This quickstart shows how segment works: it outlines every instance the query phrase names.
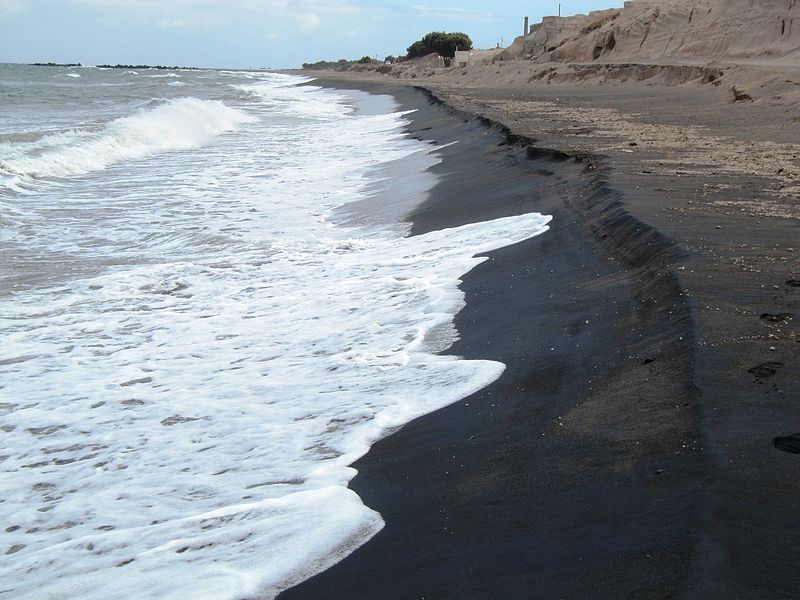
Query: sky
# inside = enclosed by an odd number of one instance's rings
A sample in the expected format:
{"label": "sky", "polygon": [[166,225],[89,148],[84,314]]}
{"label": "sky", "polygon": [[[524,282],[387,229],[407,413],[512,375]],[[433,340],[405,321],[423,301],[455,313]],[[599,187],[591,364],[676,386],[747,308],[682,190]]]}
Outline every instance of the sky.
{"label": "sky", "polygon": [[[0,62],[79,62],[86,65],[109,63],[252,68],[259,67],[288,68],[319,60],[356,59],[366,55],[382,59],[388,55],[401,55],[412,42],[432,31],[462,31],[470,35],[476,48],[494,48],[499,42],[506,46],[522,33],[524,15],[536,22],[546,15],[558,14],[558,0],[411,0],[407,2],[379,0],[0,0]],[[562,16],[622,5],[622,0],[561,0]]]}

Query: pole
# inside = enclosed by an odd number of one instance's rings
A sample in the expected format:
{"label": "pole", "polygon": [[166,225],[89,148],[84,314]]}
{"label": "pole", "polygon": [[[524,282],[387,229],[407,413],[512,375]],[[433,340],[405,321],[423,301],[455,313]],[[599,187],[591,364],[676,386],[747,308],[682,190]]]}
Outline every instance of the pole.
{"label": "pole", "polygon": [[561,3],[559,3],[558,6],[558,16],[561,17]]}

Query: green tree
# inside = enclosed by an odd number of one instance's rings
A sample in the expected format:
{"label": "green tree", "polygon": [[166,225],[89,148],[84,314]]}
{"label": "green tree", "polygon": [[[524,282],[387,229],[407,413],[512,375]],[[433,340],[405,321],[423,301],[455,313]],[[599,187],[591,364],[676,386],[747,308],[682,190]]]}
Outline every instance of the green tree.
{"label": "green tree", "polygon": [[421,40],[426,48],[433,52],[441,54],[446,45],[447,39],[447,34],[444,32],[431,32],[424,36]]}
{"label": "green tree", "polygon": [[467,34],[460,32],[453,32],[449,33],[441,32],[432,32],[425,35],[422,39],[415,42],[407,48],[407,57],[412,58],[423,56],[434,52],[445,57],[453,57],[456,50],[472,50],[472,42]]}
{"label": "green tree", "polygon": [[410,45],[407,49],[407,58],[415,58],[427,55],[431,52],[424,44],[420,39]]}
{"label": "green tree", "polygon": [[444,56],[454,57],[456,50],[463,51],[472,50],[473,46],[472,41],[468,35],[462,32],[448,33],[445,39],[443,49],[445,53],[439,52]]}

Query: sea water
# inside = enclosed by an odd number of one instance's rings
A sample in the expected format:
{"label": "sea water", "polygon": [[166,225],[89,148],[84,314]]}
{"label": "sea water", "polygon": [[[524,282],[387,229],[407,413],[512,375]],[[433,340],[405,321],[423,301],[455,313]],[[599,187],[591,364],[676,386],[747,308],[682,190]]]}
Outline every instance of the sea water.
{"label": "sea water", "polygon": [[[504,365],[440,354],[457,338],[451,321],[464,302],[458,279],[482,260],[475,255],[543,233],[549,218],[534,213],[410,237],[398,222],[342,226],[335,209],[352,202],[381,202],[380,181],[389,165],[437,162],[437,149],[404,135],[405,118],[387,98],[360,111],[359,98],[314,87],[298,77],[261,72],[116,70],[0,65],[0,524],[0,598],[267,598],[335,563],[380,530],[384,521],[346,486],[355,473],[350,466],[376,440],[414,418],[465,397],[498,377]],[[421,171],[413,175],[422,201],[434,178]]]}

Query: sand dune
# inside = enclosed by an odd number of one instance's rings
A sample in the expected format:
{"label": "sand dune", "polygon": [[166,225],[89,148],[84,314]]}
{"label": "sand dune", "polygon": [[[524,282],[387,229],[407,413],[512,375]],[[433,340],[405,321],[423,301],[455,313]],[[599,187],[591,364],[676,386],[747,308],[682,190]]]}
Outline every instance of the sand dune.
{"label": "sand dune", "polygon": [[519,38],[501,58],[529,58],[537,62],[644,61],[650,62],[673,61],[689,62],[734,61],[800,62],[800,3],[796,0],[678,0],[665,1],[637,0],[625,3],[624,8],[600,11],[565,18],[547,17],[539,24],[533,26],[528,36]]}
{"label": "sand dune", "polygon": [[[440,68],[434,56],[399,63],[380,73],[399,80],[418,83],[426,81],[455,86],[498,87],[511,85],[604,84],[642,83],[649,86],[673,86],[715,87],[732,103],[779,104],[793,111],[800,103],[800,0],[636,0],[625,2],[626,6],[566,17],[547,17],[531,27],[528,35],[519,37],[506,49],[472,51],[468,67]],[[359,65],[353,70],[374,71],[376,67]]]}

